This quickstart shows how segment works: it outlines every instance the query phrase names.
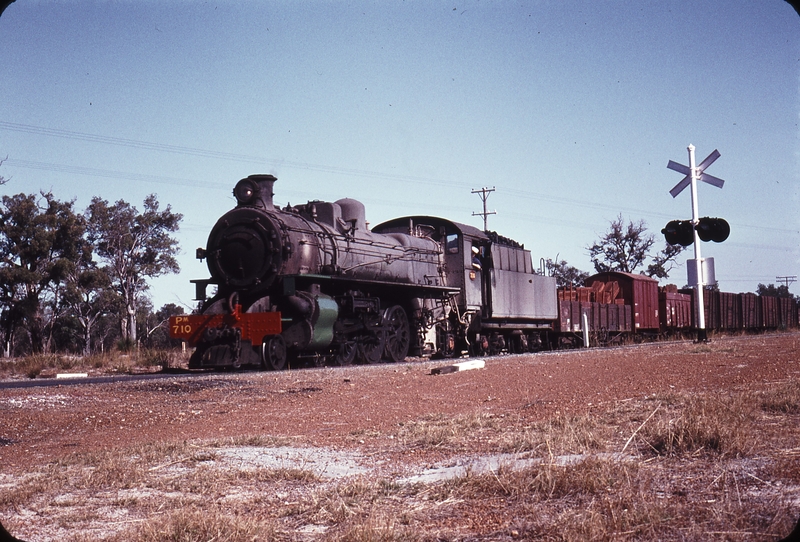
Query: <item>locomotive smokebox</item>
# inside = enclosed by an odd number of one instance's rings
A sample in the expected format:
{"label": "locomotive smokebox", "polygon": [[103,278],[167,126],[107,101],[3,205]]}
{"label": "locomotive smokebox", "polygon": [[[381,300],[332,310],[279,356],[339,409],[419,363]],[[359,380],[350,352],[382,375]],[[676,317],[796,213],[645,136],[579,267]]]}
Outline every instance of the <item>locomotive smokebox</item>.
{"label": "locomotive smokebox", "polygon": [[281,230],[272,219],[276,211],[273,201],[273,184],[277,179],[272,174],[249,175],[237,183],[233,191],[237,204],[236,208],[229,211],[220,218],[212,229],[204,253],[214,282],[232,290],[251,289],[265,289],[272,283],[282,267],[285,258],[291,254],[291,244],[284,244]]}
{"label": "locomotive smokebox", "polygon": [[274,207],[273,200],[273,185],[277,178],[269,174],[255,174],[239,181],[235,187],[233,192],[238,202],[239,206],[253,206],[262,208],[268,211],[272,211]]}

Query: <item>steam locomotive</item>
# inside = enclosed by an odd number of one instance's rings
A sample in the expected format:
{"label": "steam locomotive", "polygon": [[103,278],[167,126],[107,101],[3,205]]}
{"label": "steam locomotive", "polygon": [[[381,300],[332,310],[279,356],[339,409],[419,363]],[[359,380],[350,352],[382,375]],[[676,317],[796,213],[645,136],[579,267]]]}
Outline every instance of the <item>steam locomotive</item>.
{"label": "steam locomotive", "polygon": [[[195,280],[197,300],[202,302],[197,314],[170,318],[170,335],[194,347],[189,368],[237,368],[242,365],[256,365],[278,371],[291,362],[340,365],[404,360],[408,355],[450,357],[467,353],[471,355],[532,352],[545,348],[608,344],[693,332],[696,320],[694,291],[659,286],[657,281],[646,276],[615,272],[599,273],[587,279],[583,287],[557,289],[555,279],[533,271],[531,253],[521,244],[500,235],[438,217],[410,216],[392,219],[368,230],[363,203],[350,198],[332,202],[314,201],[281,209],[273,204],[274,175],[251,175],[235,185],[236,207],[220,217],[210,232],[206,248],[197,250],[197,258],[206,260],[211,278]],[[759,330],[798,327],[798,305],[795,299],[709,291],[704,298],[707,329],[715,331]],[[207,298],[209,285],[216,290]]]}
{"label": "steam locomotive", "polygon": [[[333,202],[314,201],[281,209],[273,204],[274,175],[252,175],[238,182],[233,191],[238,205],[218,219],[210,233],[206,248],[197,250],[197,258],[206,260],[211,278],[193,281],[201,306],[198,314],[173,317],[170,322],[171,337],[185,340],[194,348],[189,368],[234,368],[247,364],[278,371],[294,360],[320,364],[348,365],[354,362],[401,361],[409,355],[434,355],[449,357],[466,351],[475,354],[507,350],[515,352],[534,351],[548,342],[557,314],[555,278],[534,274],[530,252],[513,240],[441,218],[422,216],[399,217],[368,230],[363,203],[351,198]],[[208,286],[216,289],[207,299]]]}

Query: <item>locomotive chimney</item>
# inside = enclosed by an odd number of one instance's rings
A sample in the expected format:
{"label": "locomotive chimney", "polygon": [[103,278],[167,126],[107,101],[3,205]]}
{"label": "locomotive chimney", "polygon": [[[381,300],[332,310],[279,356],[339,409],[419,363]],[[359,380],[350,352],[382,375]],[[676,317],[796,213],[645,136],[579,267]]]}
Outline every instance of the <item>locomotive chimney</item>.
{"label": "locomotive chimney", "polygon": [[272,211],[274,206],[273,201],[273,185],[277,178],[270,174],[255,174],[248,177],[251,180],[257,185],[260,200],[264,206],[265,210]]}

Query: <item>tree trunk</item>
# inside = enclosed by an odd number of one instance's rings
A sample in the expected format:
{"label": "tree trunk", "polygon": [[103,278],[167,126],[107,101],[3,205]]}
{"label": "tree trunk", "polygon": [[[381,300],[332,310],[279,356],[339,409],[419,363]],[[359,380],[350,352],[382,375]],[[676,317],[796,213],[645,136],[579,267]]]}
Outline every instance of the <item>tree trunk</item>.
{"label": "tree trunk", "polygon": [[128,318],[128,325],[129,337],[132,343],[136,343],[137,339],[137,331],[136,316],[135,311],[129,313]]}
{"label": "tree trunk", "polygon": [[3,352],[2,353],[2,357],[7,358],[11,357],[10,356],[11,337],[12,338],[10,327],[5,321],[3,326],[2,345]]}
{"label": "tree trunk", "polygon": [[28,330],[30,338],[32,353],[39,354],[44,351],[44,336],[42,320],[38,308],[33,313],[28,321]]}
{"label": "tree trunk", "polygon": [[132,344],[137,342],[136,309],[135,304],[129,303],[127,309],[127,327],[128,337]]}
{"label": "tree trunk", "polygon": [[135,344],[137,340],[136,319],[136,290],[135,286],[136,282],[134,277],[128,277],[123,280],[122,292],[125,303],[126,314],[123,318],[122,327],[122,331],[123,339],[128,340],[131,344]]}
{"label": "tree trunk", "polygon": [[91,319],[87,318],[81,322],[84,328],[84,340],[83,355],[87,356],[91,355]]}

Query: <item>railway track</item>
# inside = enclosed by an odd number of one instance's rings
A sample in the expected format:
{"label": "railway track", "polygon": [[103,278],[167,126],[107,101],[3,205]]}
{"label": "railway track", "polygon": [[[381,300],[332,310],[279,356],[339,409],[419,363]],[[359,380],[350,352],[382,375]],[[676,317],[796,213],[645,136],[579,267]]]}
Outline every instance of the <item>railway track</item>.
{"label": "railway track", "polygon": [[[83,377],[46,378],[10,380],[0,380],[0,389],[11,389],[86,385],[171,379],[176,378],[194,378],[245,375],[249,373],[264,373],[259,369],[245,369],[235,371],[222,371],[171,369],[167,372],[132,375],[100,375]],[[688,339],[676,339],[641,343],[589,348],[551,350],[532,353],[511,354],[505,353],[492,356],[483,356],[479,358],[453,358],[432,360],[424,358],[410,358],[396,366],[411,364],[428,368],[433,368],[439,365],[449,365],[456,361],[464,361],[464,359],[481,359],[490,360],[500,358],[512,359],[529,356],[545,357],[562,355],[566,353],[602,351],[609,352],[669,345],[691,343],[695,341]],[[764,334],[719,336],[713,338],[712,342],[716,343],[734,340],[757,340],[773,333]],[[309,366],[291,369],[291,371],[320,369],[325,367]],[[352,366],[365,369],[369,367],[388,365],[389,363]]]}
{"label": "railway track", "polygon": [[[224,375],[240,375],[250,373],[263,373],[262,369],[245,369],[235,371],[215,371],[203,370],[171,369],[167,372],[140,374],[80,376],[73,376],[68,373],[64,377],[56,378],[44,378],[0,380],[0,389],[12,389],[86,385],[171,379],[172,378],[187,378],[218,377]],[[511,354],[504,353],[492,356],[483,356],[479,358],[453,358],[432,360],[425,358],[409,358],[402,364],[410,364],[434,367],[438,365],[449,365],[454,362],[466,359],[488,359],[505,358],[510,359],[526,356],[544,356],[577,351],[573,349],[562,350],[542,351],[533,353]],[[618,350],[641,347],[651,343],[631,345],[620,345],[608,347],[596,347],[589,350]],[[293,369],[291,371],[319,369],[321,367],[310,366]],[[355,366],[365,368],[377,365],[387,365],[382,363],[369,365]],[[690,342],[688,341],[669,341],[673,342]]]}
{"label": "railway track", "polygon": [[156,373],[137,375],[121,375],[55,378],[45,378],[18,380],[0,380],[0,389],[11,389],[45,387],[64,386],[76,386],[83,385],[152,380],[160,380],[179,377],[187,377],[192,378],[211,375],[220,373],[198,372],[178,370],[162,373]]}

